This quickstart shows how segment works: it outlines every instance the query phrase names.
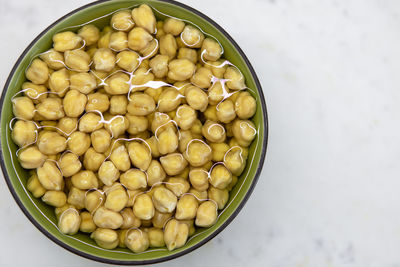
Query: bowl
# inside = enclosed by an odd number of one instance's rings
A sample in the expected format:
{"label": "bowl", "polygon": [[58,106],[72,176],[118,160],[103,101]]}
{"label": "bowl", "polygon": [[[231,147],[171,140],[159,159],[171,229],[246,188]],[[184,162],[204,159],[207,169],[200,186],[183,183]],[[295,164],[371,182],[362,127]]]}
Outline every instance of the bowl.
{"label": "bowl", "polygon": [[[126,0],[120,0],[110,1],[102,0],[85,5],[67,14],[48,27],[34,39],[24,51],[15,64],[7,80],[0,100],[1,114],[1,165],[7,185],[17,203],[29,220],[47,237],[64,248],[78,255],[94,260],[111,264],[128,265],[150,264],[169,260],[186,254],[201,246],[221,232],[237,215],[242,208],[252,192],[260,175],[266,153],[268,132],[267,123],[267,111],[262,89],[254,70],[243,52],[233,39],[216,23],[207,16],[188,6],[174,1],[166,0],[150,0],[146,1]],[[25,70],[34,56],[50,48],[52,43],[52,36],[63,29],[78,25],[99,18],[116,10],[135,6],[145,2],[156,10],[155,14],[159,18],[164,18],[165,14],[189,21],[197,25],[206,32],[216,37],[224,48],[224,56],[241,70],[245,77],[248,87],[253,90],[257,103],[257,110],[253,120],[258,130],[258,135],[249,149],[249,156],[246,168],[231,193],[226,207],[220,214],[217,222],[212,227],[198,230],[188,241],[185,246],[169,252],[166,248],[153,249],[137,254],[125,249],[106,250],[98,247],[88,235],[79,233],[73,236],[65,235],[58,231],[56,218],[53,209],[45,204],[39,199],[34,198],[25,187],[28,176],[28,171],[23,169],[18,162],[16,155],[17,146],[12,142],[9,124],[13,116],[12,111],[11,97],[20,90],[21,86],[25,79]],[[93,22],[100,27],[104,26],[108,19],[104,17]]]}

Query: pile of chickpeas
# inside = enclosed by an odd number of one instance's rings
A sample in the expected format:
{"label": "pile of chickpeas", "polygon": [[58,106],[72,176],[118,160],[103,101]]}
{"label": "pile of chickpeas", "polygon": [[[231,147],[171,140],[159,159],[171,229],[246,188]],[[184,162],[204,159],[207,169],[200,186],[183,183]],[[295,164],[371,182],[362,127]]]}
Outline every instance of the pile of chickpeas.
{"label": "pile of chickpeas", "polygon": [[73,235],[80,231],[89,234],[100,247],[110,249],[125,247],[138,254],[152,247],[165,247],[170,250],[182,247],[197,228],[212,226],[227,203],[231,191],[245,167],[249,147],[258,132],[251,119],[256,112],[256,101],[247,89],[243,75],[237,68],[221,57],[223,50],[218,41],[205,35],[200,29],[173,17],[157,22],[151,7],[141,5],[131,10],[121,10],[112,14],[110,24],[101,30],[89,23],[76,32],[66,31],[53,35],[53,47],[33,60],[25,72],[27,80],[22,86],[22,90],[12,98],[13,110],[12,139],[20,148],[17,153],[21,166],[31,171],[26,186],[33,196],[54,207],[59,229],[64,234]]}

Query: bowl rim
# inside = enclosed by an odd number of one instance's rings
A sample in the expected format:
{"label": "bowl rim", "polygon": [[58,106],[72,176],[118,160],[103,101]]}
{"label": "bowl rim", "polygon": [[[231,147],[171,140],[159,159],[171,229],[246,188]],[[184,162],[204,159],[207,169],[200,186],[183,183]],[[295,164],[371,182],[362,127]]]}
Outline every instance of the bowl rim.
{"label": "bowl rim", "polygon": [[[255,82],[260,98],[262,113],[264,119],[262,123],[264,124],[264,137],[262,141],[262,147],[260,159],[260,163],[258,166],[252,182],[242,201],[239,204],[236,210],[227,218],[225,222],[210,235],[191,247],[177,253],[163,257],[148,260],[132,261],[119,260],[109,259],[92,255],[70,246],[56,238],[36,221],[22,203],[13,187],[4,162],[2,145],[0,139],[0,163],[3,175],[9,190],[20,208],[33,225],[48,238],[61,247],[79,256],[99,262],[117,265],[141,265],[158,263],[168,261],[184,255],[200,247],[205,244],[216,236],[229,225],[242,209],[252,193],[257,183],[263,167],[265,160],[267,148],[269,130],[267,108],[262,88],[254,69],[243,51],[230,35],[218,24],[212,19],[201,12],[185,4],[172,0],[155,0],[157,1],[169,3],[183,8],[199,16],[214,26],[217,30],[221,32],[235,48],[243,59],[249,70]],[[61,17],[47,27],[33,39],[33,40],[24,50],[15,63],[4,85],[0,100],[0,111],[2,110],[5,98],[10,82],[14,75],[17,68],[27,53],[37,41],[53,27],[61,21],[77,12],[98,4],[113,1],[111,0],[98,0],[77,8]]]}

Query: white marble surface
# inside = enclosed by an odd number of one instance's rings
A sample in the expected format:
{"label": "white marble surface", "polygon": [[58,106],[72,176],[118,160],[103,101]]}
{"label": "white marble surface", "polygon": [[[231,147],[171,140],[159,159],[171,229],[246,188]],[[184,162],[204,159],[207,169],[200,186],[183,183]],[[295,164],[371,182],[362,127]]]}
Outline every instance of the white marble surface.
{"label": "white marble surface", "polygon": [[[400,89],[400,30],[400,1],[358,0],[343,1],[299,0],[255,0],[241,1],[183,0],[188,4],[207,14],[227,30],[245,51],[256,70],[263,86],[269,110],[270,126],[269,146],[264,170],[254,193],[238,217],[216,238],[195,252],[162,265],[169,266],[260,266],[274,267],[309,266],[400,267]],[[20,211],[6,187],[4,180],[0,178],[0,266],[99,266],[102,265],[76,256],[55,245],[37,230]],[[16,1],[0,0],[0,83],[2,87],[17,57],[34,37],[58,17],[88,2],[81,0],[22,0]]]}

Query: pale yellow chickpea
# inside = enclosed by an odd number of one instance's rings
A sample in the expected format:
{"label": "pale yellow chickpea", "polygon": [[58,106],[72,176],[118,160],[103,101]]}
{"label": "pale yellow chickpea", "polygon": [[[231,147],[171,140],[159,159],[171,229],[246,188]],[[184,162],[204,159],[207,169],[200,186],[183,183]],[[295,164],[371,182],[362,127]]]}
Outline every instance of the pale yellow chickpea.
{"label": "pale yellow chickpea", "polygon": [[234,120],[236,117],[235,107],[233,102],[229,99],[227,99],[222,102],[219,103],[216,108],[217,110],[217,116],[218,120],[224,123],[228,123]]}
{"label": "pale yellow chickpea", "polygon": [[160,95],[158,101],[158,111],[161,112],[169,112],[175,110],[181,103],[182,96],[176,88],[171,87],[163,90],[163,91]]}
{"label": "pale yellow chickpea", "polygon": [[191,166],[195,167],[199,167],[211,160],[212,156],[212,150],[205,142],[198,139],[193,139],[188,143],[187,148],[184,154],[184,156]]}
{"label": "pale yellow chickpea", "polygon": [[123,219],[122,215],[118,212],[113,211],[101,206],[95,211],[93,216],[93,220],[96,225],[97,226],[101,228],[117,229],[120,228],[123,223]]}
{"label": "pale yellow chickpea", "polygon": [[200,68],[198,68],[190,80],[192,84],[198,87],[203,88],[209,88],[211,84],[212,76],[212,72],[208,68],[202,67]]}
{"label": "pale yellow chickpea", "polygon": [[85,152],[83,160],[83,166],[84,166],[86,170],[94,171],[98,171],[98,170],[103,162],[104,162],[105,158],[104,154],[99,153],[92,147],[91,147]]}
{"label": "pale yellow chickpea", "polygon": [[96,226],[93,221],[92,215],[88,212],[84,211],[85,212],[81,212],[80,216],[81,218],[81,222],[79,230],[82,232],[87,233],[91,233],[96,230]]}
{"label": "pale yellow chickpea", "polygon": [[110,133],[113,138],[116,138],[120,136],[125,133],[125,132],[129,127],[129,123],[128,119],[124,116],[118,115],[114,116],[110,114],[104,114],[105,121],[104,126],[106,130]]}
{"label": "pale yellow chickpea", "polygon": [[93,111],[98,111],[103,113],[104,112],[108,110],[110,105],[110,102],[107,94],[97,92],[95,93],[94,93],[87,95],[87,103],[85,108],[86,112]]}
{"label": "pale yellow chickpea", "polygon": [[203,135],[208,141],[218,143],[224,142],[226,138],[226,134],[224,126],[213,121],[207,120],[204,124],[202,128],[202,133]]}
{"label": "pale yellow chickpea", "polygon": [[89,211],[92,214],[100,207],[105,199],[105,197],[101,191],[97,190],[93,191],[87,191],[84,202],[85,209]]}
{"label": "pale yellow chickpea", "polygon": [[93,63],[95,70],[99,71],[110,72],[115,66],[116,59],[114,54],[111,49],[105,48],[101,48],[97,49],[93,56]]}
{"label": "pale yellow chickpea", "polygon": [[151,118],[149,117],[150,122],[151,120],[151,130],[153,133],[154,135],[157,131],[157,135],[158,134],[170,127],[175,127],[175,126],[171,120],[170,116],[168,114],[156,111],[154,114],[155,115]]}
{"label": "pale yellow chickpea", "polygon": [[82,165],[82,164],[79,159],[78,156],[73,153],[68,152],[62,155],[59,160],[58,163],[59,166],[63,176],[66,177],[70,177],[77,173],[81,169]]}
{"label": "pale yellow chickpea", "polygon": [[133,212],[136,217],[142,220],[150,220],[154,215],[155,210],[152,199],[151,198],[148,194],[140,194],[136,196],[133,206]]}
{"label": "pale yellow chickpea", "polygon": [[147,87],[146,83],[154,81],[154,75],[145,67],[141,66],[135,71],[130,83],[131,83],[132,87],[132,92],[140,91],[144,91]]}
{"label": "pale yellow chickpea", "polygon": [[101,116],[94,112],[88,112],[81,117],[79,121],[79,131],[87,133],[90,133],[97,130],[101,129],[103,126],[103,124]]}
{"label": "pale yellow chickpea", "polygon": [[78,32],[78,35],[84,40],[85,44],[85,46],[90,46],[98,42],[98,41],[100,37],[100,33],[99,29],[95,26],[91,24],[83,26]]}
{"label": "pale yellow chickpea", "polygon": [[195,196],[199,201],[201,203],[207,200],[208,198],[208,194],[207,190],[201,191],[194,188],[192,188],[189,190],[189,194],[191,194]]}
{"label": "pale yellow chickpea", "polygon": [[174,18],[170,17],[164,20],[163,29],[166,34],[171,34],[175,36],[178,36],[183,30],[185,26],[185,23],[181,20]]}
{"label": "pale yellow chickpea", "polygon": [[151,153],[148,146],[142,143],[141,143],[134,141],[129,143],[128,147],[128,151],[132,164],[136,167],[144,171],[146,171],[148,168],[151,162],[152,158]]}
{"label": "pale yellow chickpea", "polygon": [[89,135],[85,133],[80,131],[75,131],[77,132],[74,132],[69,136],[67,146],[70,151],[78,156],[80,156],[84,154],[90,146],[91,142],[90,136]]}
{"label": "pale yellow chickpea", "polygon": [[152,160],[147,170],[147,183],[149,186],[153,186],[155,184],[162,182],[166,178],[166,174],[163,168],[160,163],[156,160]]}
{"label": "pale yellow chickpea", "polygon": [[178,201],[176,209],[175,218],[179,220],[190,220],[195,218],[196,216],[197,209],[199,205],[198,200],[193,195],[189,194],[184,194]]}
{"label": "pale yellow chickpea", "polygon": [[226,189],[229,191],[230,191],[234,188],[238,181],[238,177],[233,175],[232,177],[232,181],[231,182]]}
{"label": "pale yellow chickpea", "polygon": [[151,154],[153,158],[157,158],[161,155],[160,154],[158,150],[158,142],[155,136],[150,136],[152,137],[148,138],[145,140],[148,145],[150,146]]}
{"label": "pale yellow chickpea", "polygon": [[71,187],[69,191],[68,196],[67,203],[72,205],[78,209],[82,209],[84,208],[85,194],[86,191],[79,189],[75,187]]}
{"label": "pale yellow chickpea", "polygon": [[120,51],[124,50],[128,48],[128,36],[125,32],[119,31],[117,32],[113,32],[110,36],[110,41],[109,45],[110,49],[114,50],[115,51]]}
{"label": "pale yellow chickpea", "polygon": [[193,188],[199,191],[204,191],[208,189],[209,185],[209,174],[205,169],[201,168],[194,168],[190,170],[189,175],[189,179],[191,184]]}
{"label": "pale yellow chickpea", "polygon": [[154,88],[150,87],[149,87],[143,91],[145,92],[145,93],[149,95],[153,98],[155,102],[158,102],[160,94],[162,93],[163,89],[163,87]]}
{"label": "pale yellow chickpea", "polygon": [[74,208],[69,208],[62,212],[61,214],[58,221],[58,227],[60,231],[64,234],[73,235],[77,233],[79,229],[81,221],[81,218],[78,211]]}
{"label": "pale yellow chickpea", "polygon": [[186,25],[183,30],[180,36],[182,38],[181,39],[186,46],[193,48],[200,48],[202,45],[204,39],[204,35],[199,29],[195,27],[190,25]]}
{"label": "pale yellow chickpea", "polygon": [[12,138],[15,144],[16,143],[19,147],[23,147],[25,146],[33,143],[36,141],[37,131],[36,125],[33,122],[21,120],[18,120],[14,125],[12,131]]}
{"label": "pale yellow chickpea", "polygon": [[61,172],[59,170],[54,162],[48,160],[47,159],[42,166],[37,168],[37,175],[40,182],[43,187],[48,190],[62,190],[64,183]]}
{"label": "pale yellow chickpea", "polygon": [[210,105],[216,105],[222,101],[229,96],[229,93],[223,82],[217,81],[218,82],[214,82],[208,90],[208,97]]}
{"label": "pale yellow chickpea", "polygon": [[160,39],[161,36],[165,35],[165,32],[163,28],[164,24],[164,23],[165,22],[160,20],[156,22],[156,38],[159,39]]}
{"label": "pale yellow chickpea", "polygon": [[99,184],[98,180],[94,172],[89,170],[82,170],[75,174],[71,177],[71,181],[74,187],[79,188],[77,189],[85,190],[98,188]]}
{"label": "pale yellow chickpea", "polygon": [[224,160],[223,159],[224,164],[230,171],[233,175],[239,176],[243,171],[245,167],[246,161],[246,157],[243,155],[242,148],[238,146],[234,146],[236,147],[233,147],[225,153]]}
{"label": "pale yellow chickpea", "polygon": [[154,206],[159,212],[166,213],[170,213],[175,210],[176,205],[177,201],[177,198],[173,192],[172,192],[168,189],[164,187],[157,187],[154,191],[152,197],[152,201],[153,199]]}
{"label": "pale yellow chickpea", "polygon": [[169,68],[168,74],[168,78],[177,81],[184,81],[188,79],[194,74],[196,67],[193,62],[185,58],[181,59],[175,59],[170,61],[168,65],[168,70]]}
{"label": "pale yellow chickpea", "polygon": [[127,97],[123,95],[115,95],[110,98],[110,105],[109,110],[112,115],[122,115],[126,114],[127,110],[127,106],[128,102]]}
{"label": "pale yellow chickpea", "polygon": [[18,155],[18,158],[20,163],[23,168],[28,169],[34,169],[42,166],[45,161],[47,158],[47,156],[40,152],[40,150],[36,147],[38,146],[31,146],[21,150]]}
{"label": "pale yellow chickpea", "polygon": [[161,155],[172,153],[177,150],[178,146],[178,142],[179,142],[177,134],[173,128],[169,127],[164,131],[160,134],[158,136],[158,150]]}
{"label": "pale yellow chickpea", "polygon": [[188,164],[188,163],[181,153],[173,153],[162,157],[160,157],[160,162],[163,168],[168,175],[172,176],[180,174],[185,168]]}
{"label": "pale yellow chickpea", "polygon": [[147,32],[144,28],[139,27],[135,27],[129,32],[128,37],[128,47],[133,50],[135,51],[139,51],[147,47],[153,39],[153,36]]}
{"label": "pale yellow chickpea", "polygon": [[148,121],[147,117],[143,116],[135,116],[130,114],[126,114],[126,118],[128,119],[129,123],[129,127],[127,130],[127,132],[134,135],[142,132],[146,131],[148,127]]}
{"label": "pale yellow chickpea", "polygon": [[76,50],[69,50],[64,52],[65,63],[67,67],[74,71],[81,72],[85,72],[89,71],[91,58],[90,58],[89,54],[84,51],[79,49],[74,49]]}
{"label": "pale yellow chickpea", "polygon": [[47,98],[47,90],[46,86],[42,85],[37,85],[30,82],[24,82],[22,86],[22,91],[24,91],[24,95],[28,97],[32,100],[32,102],[36,104],[43,100],[43,99]]}
{"label": "pale yellow chickpea", "polygon": [[166,222],[172,217],[172,213],[162,213],[156,210],[153,218],[152,219],[152,223],[154,227],[158,228],[162,228],[164,227]]}
{"label": "pale yellow chickpea", "polygon": [[63,68],[62,69],[55,71],[51,73],[49,79],[48,84],[51,92],[54,92],[61,97],[64,96],[70,85],[69,77],[69,73],[67,69]]}
{"label": "pale yellow chickpea", "polygon": [[228,144],[224,143],[211,143],[209,144],[212,149],[212,160],[215,162],[222,162],[224,159],[224,157],[227,152],[230,148]]}
{"label": "pale yellow chickpea", "polygon": [[116,57],[116,63],[118,66],[119,67],[127,71],[131,72],[135,70],[138,67],[139,63],[139,56],[136,52],[132,51],[121,51],[123,52],[119,52]]}
{"label": "pale yellow chickpea", "polygon": [[156,19],[151,8],[147,5],[143,4],[138,7],[133,9],[131,14],[133,19],[133,20],[137,26],[141,27],[146,30],[151,34],[155,32],[156,23]]}
{"label": "pale yellow chickpea", "polygon": [[232,179],[232,175],[230,171],[223,165],[219,164],[214,166],[210,174],[210,184],[219,189],[224,189],[231,183]]}
{"label": "pale yellow chickpea", "polygon": [[121,214],[123,218],[123,223],[121,227],[121,229],[125,229],[136,228],[140,227],[141,223],[141,220],[135,216],[131,208],[124,208],[121,212]]}
{"label": "pale yellow chickpea", "polygon": [[127,192],[129,199],[128,197],[128,202],[126,206],[127,207],[133,207],[136,196],[142,194],[144,192],[143,189],[133,190],[129,190],[128,188]]}
{"label": "pale yellow chickpea", "polygon": [[49,70],[47,64],[43,61],[42,60],[37,58],[38,59],[34,59],[26,71],[26,78],[35,84],[45,84],[48,79],[49,74]]}
{"label": "pale yellow chickpea", "polygon": [[119,237],[117,231],[111,229],[103,228],[97,228],[90,236],[91,238],[95,240],[96,244],[101,247],[107,249],[113,249],[117,247],[119,243]]}
{"label": "pale yellow chickpea", "polygon": [[245,147],[249,146],[255,137],[257,133],[257,130],[253,122],[248,120],[240,120],[238,119],[233,122],[232,128],[233,134],[239,144],[240,145]]}
{"label": "pale yellow chickpea", "polygon": [[113,211],[120,212],[126,205],[128,201],[128,196],[125,189],[119,184],[118,183],[111,185],[110,188],[105,191],[106,193],[106,199],[104,205],[104,207],[108,209]]}
{"label": "pale yellow chickpea", "polygon": [[172,220],[169,220],[165,227],[164,232],[164,241],[169,251],[179,248],[185,245],[186,242],[189,234],[189,228],[187,224],[179,222],[179,221],[175,219],[170,219]]}
{"label": "pale yellow chickpea", "polygon": [[80,46],[81,40],[82,42],[82,37],[70,31],[68,31],[64,32],[58,33],[53,36],[53,44],[54,50],[55,50],[59,52],[65,52],[65,51],[74,49]]}
{"label": "pale yellow chickpea", "polygon": [[197,53],[195,49],[188,48],[186,47],[181,47],[183,48],[179,48],[177,58],[180,59],[187,59],[193,63],[196,64],[197,62]]}
{"label": "pale yellow chickpea", "polygon": [[40,183],[36,174],[37,173],[33,173],[29,178],[27,181],[26,187],[32,194],[35,198],[39,198],[43,196],[46,192],[46,190]]}
{"label": "pale yellow chickpea", "polygon": [[118,232],[119,242],[118,247],[125,248],[126,248],[125,241],[126,235],[129,230],[130,229],[125,229],[121,230],[116,231]]}
{"label": "pale yellow chickpea", "polygon": [[207,94],[203,90],[196,86],[189,86],[185,91],[186,100],[187,102],[193,109],[198,110],[202,112],[205,111],[208,105],[208,98]]}
{"label": "pale yellow chickpea", "polygon": [[58,70],[64,67],[64,59],[63,54],[53,49],[49,49],[49,50],[39,55],[40,59],[42,59],[48,66],[50,68],[54,70]]}
{"label": "pale yellow chickpea", "polygon": [[131,12],[128,10],[122,10],[113,14],[111,18],[111,22],[110,23],[113,28],[118,31],[129,31],[134,25],[134,23],[132,19]]}
{"label": "pale yellow chickpea", "polygon": [[[139,51],[142,56],[142,57],[147,58],[146,60],[143,60],[143,62],[147,62],[148,58],[150,58],[154,56],[158,53],[159,47],[159,43],[156,39],[152,39],[147,46]],[[147,68],[148,68],[147,64],[142,64]]]}
{"label": "pale yellow chickpea", "polygon": [[215,61],[218,60],[221,56],[223,52],[222,53],[222,48],[220,44],[215,39],[211,38],[207,38],[205,39],[204,40],[201,48],[201,52],[202,56],[205,60]]}
{"label": "pale yellow chickpea", "polygon": [[147,232],[149,239],[149,247],[163,247],[165,246],[164,239],[164,234],[162,229],[152,227],[150,228],[145,228],[143,229]]}
{"label": "pale yellow chickpea", "polygon": [[127,231],[125,239],[125,244],[129,249],[135,253],[139,253],[145,251],[149,246],[149,238],[147,232],[143,231],[139,229],[131,229]]}
{"label": "pale yellow chickpea", "polygon": [[131,166],[131,164],[128,152],[125,146],[124,145],[120,145],[116,147],[115,147],[112,152],[110,156],[110,159],[114,164],[117,169],[121,171],[127,171]]}
{"label": "pale yellow chickpea", "polygon": [[82,93],[84,94],[88,94],[94,90],[97,86],[96,79],[93,74],[89,73],[74,73],[70,75],[70,89],[73,90],[77,90]]}
{"label": "pale yellow chickpea", "polygon": [[99,153],[103,153],[110,147],[111,141],[111,137],[110,133],[107,130],[103,129],[99,129],[101,130],[97,130],[91,133],[90,137],[93,148]]}
{"label": "pale yellow chickpea", "polygon": [[121,184],[125,186],[127,189],[131,190],[144,189],[147,187],[146,174],[146,173],[138,169],[131,169],[125,172],[126,173],[121,174],[120,179]]}
{"label": "pale yellow chickpea", "polygon": [[218,215],[217,210],[218,208],[215,202],[209,200],[204,202],[200,204],[197,210],[195,224],[200,227],[209,227],[215,224]]}
{"label": "pale yellow chickpea", "polygon": [[21,96],[23,97],[17,97],[12,99],[13,112],[14,116],[21,119],[30,120],[34,117],[35,111],[35,107],[32,101],[29,97]]}
{"label": "pale yellow chickpea", "polygon": [[196,120],[197,116],[196,111],[191,107],[185,104],[180,106],[179,106],[176,111],[176,115],[174,119],[182,130],[188,130],[192,127]]}
{"label": "pale yellow chickpea", "polygon": [[84,112],[86,103],[87,103],[87,99],[86,95],[81,93],[77,90],[69,90],[63,99],[63,106],[66,116],[71,117],[78,117]]}
{"label": "pale yellow chickpea", "polygon": [[146,94],[142,93],[135,93],[130,96],[130,99],[127,108],[128,113],[132,115],[141,116],[145,116],[151,113],[155,110],[155,104],[154,99],[150,96]]}
{"label": "pale yellow chickpea", "polygon": [[112,32],[113,32],[111,27],[110,26],[106,26],[102,31],[100,34],[100,38],[97,43],[97,47],[100,48],[108,48],[109,46],[110,37]]}
{"label": "pale yellow chickpea", "polygon": [[235,111],[237,115],[240,119],[248,119],[252,117],[255,113],[256,111],[256,102],[255,97],[251,96],[249,92],[240,92],[237,97],[235,103]]}
{"label": "pale yellow chickpea", "polygon": [[111,185],[119,178],[120,174],[120,172],[119,171],[111,161],[104,161],[100,167],[98,171],[98,176],[101,181],[106,185],[110,186]]}
{"label": "pale yellow chickpea", "polygon": [[208,189],[208,196],[209,198],[217,203],[219,211],[220,210],[222,210],[225,206],[228,201],[229,197],[229,193],[228,189],[219,189],[212,186]]}
{"label": "pale yellow chickpea", "polygon": [[48,98],[44,99],[41,103],[37,104],[36,107],[37,113],[41,116],[46,120],[57,120],[65,116],[64,110],[62,104],[62,100],[59,98],[52,97],[54,98]]}
{"label": "pale yellow chickpea", "polygon": [[226,85],[229,89],[234,90],[241,90],[246,88],[245,81],[245,79],[242,73],[236,67],[230,66],[228,66],[224,74],[224,79],[227,79]]}
{"label": "pale yellow chickpea", "polygon": [[175,39],[172,34],[166,34],[160,38],[160,53],[161,55],[165,55],[169,57],[169,59],[171,59],[175,58],[177,51],[177,44]]}
{"label": "pale yellow chickpea", "polygon": [[157,78],[162,78],[166,76],[168,72],[168,65],[169,57],[166,55],[157,55],[151,59],[149,65],[150,63],[151,70]]}
{"label": "pale yellow chickpea", "polygon": [[186,152],[187,146],[192,139],[194,139],[192,134],[190,130],[180,130],[179,147],[179,151],[182,153]]}
{"label": "pale yellow chickpea", "polygon": [[57,131],[60,135],[61,134],[65,136],[68,136],[77,130],[77,118],[66,117],[62,117],[58,122],[56,127],[58,128]]}
{"label": "pale yellow chickpea", "polygon": [[209,68],[212,72],[213,76],[217,77],[217,78],[221,79],[223,78],[227,68],[229,65],[226,60],[220,60],[222,59],[215,61],[208,61],[205,66],[205,67]]}
{"label": "pale yellow chickpea", "polygon": [[67,141],[66,138],[53,131],[41,131],[39,135],[37,145],[39,150],[44,154],[49,155],[53,155],[61,152],[64,151],[67,145]]}
{"label": "pale yellow chickpea", "polygon": [[167,179],[165,186],[168,189],[172,192],[178,197],[179,197],[188,192],[190,188],[190,185],[186,178],[179,177],[171,177]]}
{"label": "pale yellow chickpea", "polygon": [[42,197],[42,201],[51,206],[57,207],[61,207],[65,205],[66,203],[67,198],[65,193],[61,191],[55,191],[49,190],[51,191],[47,191]]}

